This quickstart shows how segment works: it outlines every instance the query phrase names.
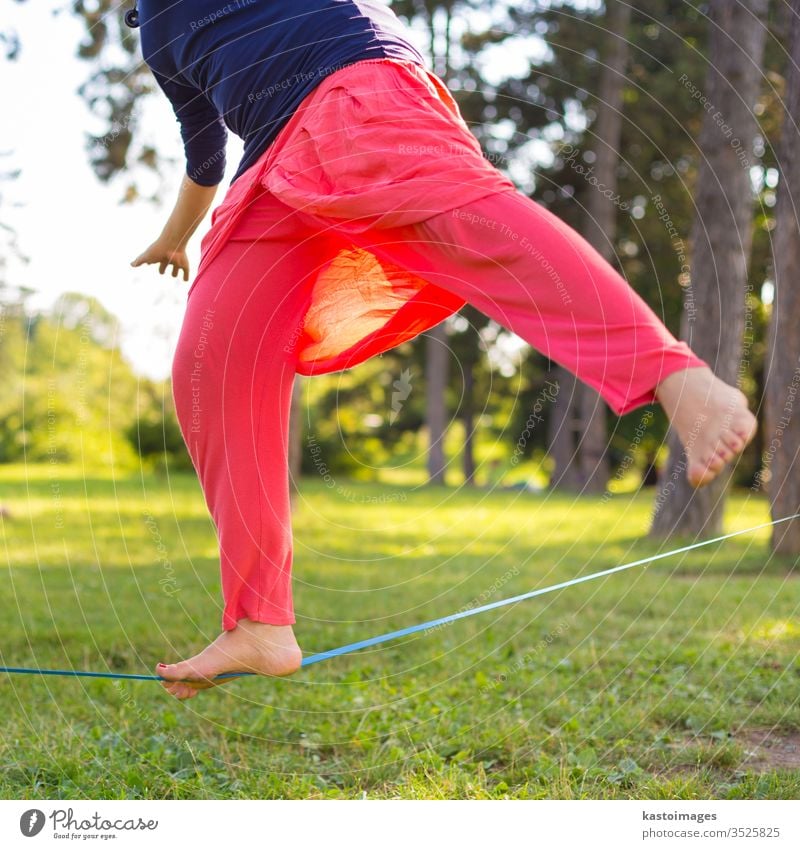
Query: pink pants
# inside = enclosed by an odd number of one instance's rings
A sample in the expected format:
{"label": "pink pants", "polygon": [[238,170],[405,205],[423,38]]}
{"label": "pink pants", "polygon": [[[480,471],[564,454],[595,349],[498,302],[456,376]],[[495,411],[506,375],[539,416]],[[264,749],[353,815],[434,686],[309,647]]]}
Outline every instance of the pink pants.
{"label": "pink pants", "polygon": [[[407,222],[398,214],[381,226],[353,227],[350,219],[327,214],[317,206],[299,204],[290,192],[281,199],[261,173],[261,180],[238,186],[239,215],[219,240],[211,231],[204,241],[204,258],[191,290],[172,369],[174,399],[181,428],[218,533],[224,603],[223,628],[232,629],[241,618],[275,624],[294,624],[291,588],[292,544],[288,458],[289,411],[295,374],[319,374],[350,367],[426,330],[468,302],[594,387],[618,415],[654,400],[654,386],[673,371],[705,364],[671,334],[627,283],[580,235],[535,202],[502,181],[475,200],[467,190],[464,204]],[[350,71],[346,104],[370,102],[357,86],[366,62]],[[409,86],[430,84],[414,69],[399,81],[405,95]],[[333,83],[317,95],[316,104],[331,104]],[[286,135],[293,141],[303,137],[297,121]],[[487,165],[475,159],[475,171],[485,178]],[[380,65],[381,72],[396,74],[394,66]],[[338,130],[344,119],[337,100]],[[375,89],[373,74],[364,84]]]}

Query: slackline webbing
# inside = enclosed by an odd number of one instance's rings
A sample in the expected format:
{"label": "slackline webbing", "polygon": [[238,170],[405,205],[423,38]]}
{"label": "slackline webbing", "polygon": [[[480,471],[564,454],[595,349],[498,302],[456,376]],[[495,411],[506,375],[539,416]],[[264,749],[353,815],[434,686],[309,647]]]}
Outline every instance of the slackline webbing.
{"label": "slackline webbing", "polygon": [[[469,609],[348,644],[306,657],[302,660],[301,667],[307,667],[330,659],[394,640],[422,631],[572,586],[716,543],[800,517],[800,512],[789,516],[692,544],[590,574]],[[171,680],[158,675],[126,673],[10,667],[0,666],[0,672],[12,674],[31,674],[57,676],[138,680]],[[256,676],[251,672],[232,672],[219,674],[212,680],[233,677]]]}

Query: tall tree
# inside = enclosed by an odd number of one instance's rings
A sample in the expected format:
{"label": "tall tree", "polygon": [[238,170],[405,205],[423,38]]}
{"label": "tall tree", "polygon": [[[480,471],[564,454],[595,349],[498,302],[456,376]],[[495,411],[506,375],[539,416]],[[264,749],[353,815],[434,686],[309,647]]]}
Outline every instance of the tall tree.
{"label": "tall tree", "polygon": [[[446,397],[446,390],[448,382],[449,358],[447,324],[443,321],[425,334],[426,357],[425,368],[426,396],[426,427],[428,438],[427,470],[430,484],[442,484],[446,482],[446,460],[444,446],[448,420]],[[450,72],[451,34],[454,0],[445,0],[440,3],[426,3],[430,41],[430,55],[433,67],[446,82]],[[437,51],[437,13],[440,9],[444,18],[443,37],[444,51]]]}
{"label": "tall tree", "polygon": [[579,398],[578,382],[574,375],[561,366],[555,366],[552,379],[558,384],[559,389],[548,420],[547,439],[547,452],[553,464],[553,469],[550,480],[550,487],[578,493],[581,489],[580,470],[577,460],[576,437],[578,418],[577,406]]}
{"label": "tall tree", "polygon": [[86,39],[78,46],[77,55],[88,62],[91,68],[90,76],[78,91],[95,115],[106,122],[106,130],[100,134],[86,133],[86,146],[91,166],[101,181],[108,182],[118,174],[125,174],[128,181],[124,194],[124,201],[134,201],[139,195],[136,173],[137,165],[159,173],[163,162],[158,151],[150,145],[136,143],[139,120],[138,100],[157,89],[149,69],[140,57],[138,32],[126,26],[123,19],[129,5],[110,0],[98,0],[88,3],[83,0],[72,0],[72,10],[86,25]]}
{"label": "tall tree", "polygon": [[[787,64],[784,116],[778,160],[779,178],[777,198],[774,261],[775,294],[770,332],[766,373],[765,447],[770,456],[766,467],[773,520],[800,512],[800,376],[800,213],[800,0],[791,0],[792,19],[789,60]],[[772,546],[775,553],[800,557],[800,519],[773,526]]]}
{"label": "tall tree", "polygon": [[446,397],[448,381],[449,352],[446,325],[443,321],[426,334],[425,382],[426,390],[425,422],[428,436],[427,467],[429,484],[446,484],[445,474],[447,462],[444,449],[448,415]]}
{"label": "tall tree", "polygon": [[482,349],[480,331],[481,327],[485,327],[489,320],[485,315],[470,305],[467,305],[460,310],[460,314],[465,320],[467,327],[462,333],[454,333],[451,337],[451,347],[460,367],[460,374],[463,378],[461,403],[458,411],[464,434],[462,453],[462,468],[465,486],[474,486],[476,466],[474,453],[475,433],[477,424],[475,415],[476,375],[481,358],[485,356]]}
{"label": "tall tree", "polygon": [[[678,77],[700,79],[705,63],[697,48],[707,29],[705,18],[692,1],[652,0],[642,9],[631,3],[631,22],[627,32],[629,45],[624,102],[629,120],[622,123],[619,149],[625,153],[616,170],[619,200],[616,210],[614,245],[626,278],[677,335],[682,307],[681,275],[685,261],[680,233],[687,230],[694,204],[685,177],[692,163],[693,136],[698,132],[703,110],[692,96],[675,96]],[[532,50],[528,73],[515,71],[493,87],[476,75],[473,97],[488,99],[496,114],[475,130],[482,142],[493,126],[514,125],[506,153],[513,176],[547,208],[584,233],[589,195],[597,191],[587,175],[593,151],[591,138],[599,81],[598,46],[604,43],[605,9],[554,1],[545,7],[533,2],[519,2],[510,11],[514,34],[532,44],[536,38],[546,41],[548,51]],[[548,426],[556,468],[552,483],[580,491],[582,472],[576,447],[582,429],[578,392],[570,375],[563,375]],[[637,425],[638,414],[608,423],[618,442]],[[659,442],[666,429],[666,419],[655,415],[648,438]],[[544,164],[534,156],[544,141],[554,153],[553,164]]]}
{"label": "tall tree", "polygon": [[[583,233],[592,246],[608,261],[614,261],[617,207],[612,199],[617,195],[617,174],[623,115],[622,110],[626,67],[628,59],[628,31],[631,15],[631,5],[620,0],[607,0],[603,25],[605,29],[605,43],[601,61],[598,92],[594,111],[596,116],[590,131],[593,137],[590,159],[597,183],[587,197]],[[557,463],[553,483],[562,488],[579,488],[582,492],[604,492],[609,476],[609,463],[607,453],[606,407],[599,394],[585,383],[575,383],[575,393],[564,393],[556,409],[563,417],[553,423],[553,440],[568,442],[566,446],[551,444],[550,451]],[[558,366],[555,378],[560,385],[572,385],[564,369]],[[569,470],[558,466],[565,461],[573,468]]]}
{"label": "tall tree", "polygon": [[[753,197],[750,168],[754,163],[754,143],[758,128],[754,113],[762,76],[761,66],[765,39],[768,0],[711,0],[708,68],[704,87],[692,82],[692,86],[709,105],[704,114],[699,141],[701,160],[695,183],[696,210],[690,237],[692,255],[690,279],[686,294],[687,308],[682,317],[681,335],[724,381],[737,385],[741,372],[748,369],[750,352],[744,353],[743,342],[746,318],[748,264],[752,245]],[[661,537],[674,533],[709,536],[720,533],[730,466],[708,486],[696,491],[686,480],[684,450],[673,431],[669,438],[669,460],[664,469],[650,534]]]}

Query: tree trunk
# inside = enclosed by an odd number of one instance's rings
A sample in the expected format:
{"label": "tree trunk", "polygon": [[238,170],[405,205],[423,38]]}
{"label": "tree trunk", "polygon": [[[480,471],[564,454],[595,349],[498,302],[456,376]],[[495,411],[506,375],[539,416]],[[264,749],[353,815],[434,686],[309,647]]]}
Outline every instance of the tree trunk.
{"label": "tree trunk", "polygon": [[579,383],[577,387],[577,404],[575,412],[577,419],[576,429],[579,435],[578,448],[576,453],[577,463],[577,476],[579,483],[579,492],[586,494],[595,494],[604,492],[609,478],[609,463],[606,451],[607,447],[607,412],[604,402],[597,392],[586,384]]}
{"label": "tree trunk", "polygon": [[[594,170],[598,183],[606,188],[611,196],[617,195],[617,172],[621,138],[623,98],[628,52],[627,32],[631,14],[631,5],[617,0],[609,0],[606,4],[606,43],[600,77],[596,119],[592,126],[595,139],[593,150],[595,155]],[[583,492],[600,493],[605,491],[609,475],[609,464],[607,455],[606,406],[597,392],[586,384],[579,384],[577,409],[582,435],[578,449],[580,476]],[[584,235],[589,243],[609,262],[613,262],[617,207],[598,187],[592,186],[587,201]]]}
{"label": "tree trunk", "polygon": [[428,448],[427,464],[429,483],[441,485],[445,484],[445,473],[446,461],[444,451],[444,443],[447,422],[446,393],[448,378],[448,356],[447,337],[444,321],[436,326],[426,334],[426,364],[425,369],[426,391],[426,421],[429,441]]}
{"label": "tree trunk", "polygon": [[[793,23],[791,29],[790,60],[787,64],[785,108],[778,160],[780,175],[777,195],[774,269],[775,287],[766,372],[765,434],[763,439],[766,460],[764,472],[771,503],[773,520],[800,513],[800,368],[800,227],[798,222],[800,204],[800,0],[792,0]],[[772,549],[778,554],[800,558],[800,519],[773,526]]]}
{"label": "tree trunk", "polygon": [[464,377],[464,385],[463,389],[464,395],[461,417],[464,430],[463,463],[464,485],[469,486],[474,486],[475,465],[474,454],[474,430],[475,426],[474,415],[474,371],[475,365],[471,359],[465,358],[462,362]]}
{"label": "tree trunk", "polygon": [[[767,0],[711,0],[708,71],[704,88],[696,87],[713,107],[704,109],[699,145],[700,164],[695,187],[696,211],[690,238],[692,253],[691,279],[686,292],[681,335],[722,380],[735,385],[750,365],[750,350],[742,346],[746,321],[747,272],[752,240],[753,203],[749,169],[753,162],[753,140],[758,128],[752,113],[759,91],[766,24]],[[669,460],[662,474],[651,534],[660,538],[674,533],[708,537],[720,534],[726,488],[730,478],[730,466],[708,486],[696,490],[687,483],[685,471],[685,452],[674,433],[669,434]]]}
{"label": "tree trunk", "polygon": [[[426,420],[429,442],[427,461],[429,484],[445,485],[446,461],[444,450],[444,443],[447,422],[446,397],[446,389],[448,381],[448,352],[446,327],[444,321],[427,333],[426,344],[425,376],[426,384]],[[449,72],[450,47],[449,42],[452,10],[448,4],[445,8],[446,13],[445,28],[446,41],[444,55],[440,74],[446,83]],[[430,32],[430,47],[432,64],[437,67],[435,36],[436,29],[433,8],[429,12]]]}
{"label": "tree trunk", "polygon": [[552,488],[573,492],[580,491],[580,479],[579,466],[576,460],[576,426],[577,380],[573,374],[561,366],[555,366],[552,379],[558,384],[559,389],[548,420],[548,452],[555,466],[549,483]]}

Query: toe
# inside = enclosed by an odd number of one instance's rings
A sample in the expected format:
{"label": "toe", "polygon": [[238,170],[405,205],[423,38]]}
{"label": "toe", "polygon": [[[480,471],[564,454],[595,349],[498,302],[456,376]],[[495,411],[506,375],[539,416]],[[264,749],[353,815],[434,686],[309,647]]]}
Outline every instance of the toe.
{"label": "toe", "polygon": [[703,481],[705,473],[705,467],[699,463],[690,465],[688,472],[688,479],[690,484],[694,487],[699,487]]}
{"label": "toe", "polygon": [[725,461],[717,454],[704,457],[698,462],[691,465],[689,471],[688,476],[690,484],[695,487],[705,486],[713,480],[724,467]]}
{"label": "toe", "polygon": [[175,664],[163,665],[159,664],[157,668],[158,673],[167,680],[176,681],[180,681],[188,679],[193,680],[206,680],[204,675],[189,661],[183,661]]}
{"label": "toe", "polygon": [[177,690],[176,695],[180,700],[186,700],[192,698],[200,691],[185,684],[181,684]]}
{"label": "toe", "polygon": [[738,434],[733,431],[728,431],[723,436],[723,443],[726,448],[735,455],[741,453],[745,444],[743,439]]}
{"label": "toe", "polygon": [[745,445],[751,441],[757,432],[758,424],[756,417],[747,409],[745,415],[739,418],[733,425],[732,430],[741,438]]}
{"label": "toe", "polygon": [[735,456],[736,452],[729,448],[726,443],[721,443],[717,448],[715,452],[715,457],[722,461],[723,464],[731,461]]}
{"label": "toe", "polygon": [[706,464],[707,469],[715,474],[719,473],[725,465],[726,461],[723,456],[721,456],[718,449],[708,460]]}
{"label": "toe", "polygon": [[156,674],[166,681],[174,681],[184,676],[175,673],[176,667],[181,664],[172,664],[168,665],[163,663],[158,663],[155,668]]}
{"label": "toe", "polygon": [[166,688],[171,695],[179,700],[184,700],[191,697],[196,694],[197,691],[185,684],[176,682],[170,685]]}

